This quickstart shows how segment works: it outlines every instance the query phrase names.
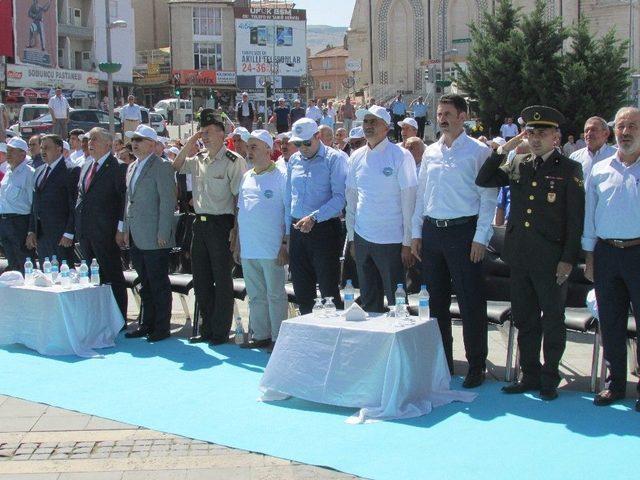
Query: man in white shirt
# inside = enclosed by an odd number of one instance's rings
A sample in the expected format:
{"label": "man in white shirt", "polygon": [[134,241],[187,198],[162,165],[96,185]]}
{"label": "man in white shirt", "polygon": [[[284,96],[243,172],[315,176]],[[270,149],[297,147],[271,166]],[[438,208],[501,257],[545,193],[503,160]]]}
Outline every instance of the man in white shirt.
{"label": "man in white shirt", "polygon": [[[604,390],[597,394],[593,401],[596,406],[605,406],[625,398],[627,383],[627,339],[629,312],[633,311],[636,325],[640,325],[640,212],[639,206],[640,161],[640,109],[625,107],[618,111],[615,118],[615,132],[618,150],[614,155],[595,164],[592,169],[587,183],[586,202],[582,248],[587,252],[585,276],[594,282],[605,361],[609,370]],[[635,410],[640,412],[640,400],[636,401]],[[585,137],[588,145],[588,133]]]}
{"label": "man in white shirt", "polygon": [[507,117],[504,124],[500,128],[501,137],[507,141],[519,134],[518,126],[513,123],[513,117]]}
{"label": "man in white shirt", "polygon": [[606,143],[609,137],[610,132],[608,124],[606,120],[597,116],[589,118],[585,123],[584,128],[584,135],[586,147],[576,150],[571,154],[570,158],[577,161],[582,165],[584,178],[585,182],[587,182],[594,165],[600,161],[615,155],[617,151],[615,147],[611,146]]}
{"label": "man in white shirt", "polygon": [[69,132],[69,142],[71,149],[70,153],[70,157],[71,161],[75,163],[78,160],[84,155],[82,148],[82,142],[80,138],[85,132],[81,129],[74,129]]}
{"label": "man in white shirt", "polygon": [[287,170],[287,163],[289,159],[294,153],[298,152],[298,148],[291,142],[289,141],[292,135],[292,132],[286,132],[279,135],[278,136],[281,142],[281,156],[276,160],[275,165],[286,174]]}
{"label": "man in white shirt", "polygon": [[55,91],[55,95],[51,97],[48,103],[49,111],[52,117],[53,125],[53,133],[64,139],[67,138],[67,125],[69,114],[69,104],[66,98],[62,94],[62,89],[58,86]]}
{"label": "man in white shirt", "polygon": [[318,125],[323,116],[322,111],[317,105],[315,99],[310,99],[308,107],[306,111],[306,117],[311,119],[315,121]]}
{"label": "man in white shirt", "polygon": [[404,268],[412,266],[415,261],[411,252],[411,219],[415,203],[417,181],[414,160],[408,151],[390,142],[387,137],[392,118],[384,107],[374,106],[367,110],[363,123],[367,145],[357,150],[352,154],[346,182],[346,221],[348,238],[352,243],[352,254],[355,258],[363,310],[370,312],[384,312],[384,298],[386,294],[388,305],[395,305],[395,292],[397,284],[404,284]]}
{"label": "man in white shirt", "polygon": [[244,174],[238,193],[238,214],[237,218],[239,230],[234,257],[235,263],[241,263],[249,300],[251,330],[254,338],[241,348],[271,348],[277,338],[281,322],[287,318],[288,299],[284,288],[285,282],[285,266],[288,262],[287,237],[285,230],[285,205],[286,173],[277,168],[270,157],[273,146],[273,139],[267,130],[254,130],[248,141],[248,160],[255,166]]}
{"label": "man in white shirt", "polygon": [[[132,95],[128,95],[128,104],[122,107],[120,111],[120,117],[123,127],[123,132],[135,131],[142,120],[142,112],[140,106],[135,103],[135,97]],[[130,141],[128,136],[125,135],[125,142]]]}
{"label": "man in white shirt", "polygon": [[402,129],[400,130],[402,141],[400,144],[403,148],[406,148],[406,142],[408,138],[415,137],[417,136],[418,129],[418,125],[416,120],[412,117],[408,117],[396,123]]}
{"label": "man in white shirt", "polygon": [[453,372],[452,335],[450,309],[453,282],[462,317],[464,344],[469,367],[463,386],[467,388],[478,387],[484,380],[487,351],[487,322],[482,263],[492,232],[491,224],[497,203],[497,189],[476,187],[475,180],[478,172],[491,151],[487,146],[465,134],[463,125],[467,117],[467,104],[463,97],[456,95],[445,95],[440,98],[437,109],[437,120],[442,134],[439,140],[427,148],[424,154],[419,177],[415,211],[413,217],[412,253],[422,261],[423,277],[430,295],[431,315],[438,320],[449,368]]}

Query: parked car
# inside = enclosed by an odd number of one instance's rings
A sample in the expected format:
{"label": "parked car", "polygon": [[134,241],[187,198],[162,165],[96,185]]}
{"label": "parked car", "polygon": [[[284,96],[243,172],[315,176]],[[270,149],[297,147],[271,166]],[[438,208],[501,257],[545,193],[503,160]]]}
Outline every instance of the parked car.
{"label": "parked car", "polygon": [[[101,127],[109,130],[109,116],[107,112],[93,109],[76,109],[69,112],[69,120],[67,126],[68,131],[79,128],[86,132],[95,127]],[[52,133],[53,125],[51,115],[47,113],[25,124],[21,131],[22,136],[28,135]],[[121,132],[122,128],[120,120],[115,117],[115,132]]]}
{"label": "parked car", "polygon": [[[26,125],[30,122],[44,115],[49,113],[48,104],[23,104],[20,110],[18,118],[18,132],[25,139],[34,134],[42,133],[44,132],[36,131],[35,126],[31,127]],[[22,130],[26,127],[26,130]]]}
{"label": "parked car", "polygon": [[164,136],[168,136],[167,122],[161,114],[153,112],[149,112],[149,121],[150,121],[149,125],[156,131],[158,135]]}

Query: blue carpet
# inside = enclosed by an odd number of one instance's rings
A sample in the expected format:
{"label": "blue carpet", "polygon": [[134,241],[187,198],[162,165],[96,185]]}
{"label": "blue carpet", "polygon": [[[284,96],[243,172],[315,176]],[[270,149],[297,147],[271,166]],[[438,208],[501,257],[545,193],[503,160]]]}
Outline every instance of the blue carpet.
{"label": "blue carpet", "polygon": [[[471,404],[456,403],[435,409],[431,414],[411,420],[350,426],[343,421],[356,410],[328,406],[295,399],[267,404],[255,401],[259,395],[257,386],[269,356],[261,352],[242,350],[233,345],[217,347],[195,346],[174,338],[157,344],[120,338],[116,348],[104,350],[105,358],[44,357],[22,346],[0,347],[0,393],[137,425],[242,449],[327,467],[369,478],[396,480],[400,479],[605,478],[635,478],[637,474],[636,454],[640,449],[640,414],[632,411],[633,399],[615,407],[595,408],[589,395],[564,391],[558,400],[546,404],[533,396],[507,396],[499,392],[500,382],[486,382],[478,391],[479,397]],[[453,388],[461,388],[458,377]]]}

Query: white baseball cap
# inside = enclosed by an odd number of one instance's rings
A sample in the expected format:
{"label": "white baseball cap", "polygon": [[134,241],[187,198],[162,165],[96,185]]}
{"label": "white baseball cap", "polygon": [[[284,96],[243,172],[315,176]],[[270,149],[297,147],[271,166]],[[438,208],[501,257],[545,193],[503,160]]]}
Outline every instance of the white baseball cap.
{"label": "white baseball cap", "polygon": [[278,139],[282,141],[285,138],[289,139],[290,137],[291,139],[292,133],[290,132],[285,132],[278,134],[276,137],[276,139]]}
{"label": "white baseball cap", "polygon": [[157,140],[156,141],[163,144],[165,146],[167,145],[170,140],[170,138],[162,136],[157,136]]}
{"label": "white baseball cap", "polygon": [[136,138],[141,138],[151,140],[155,142],[159,141],[157,133],[154,129],[146,125],[139,125],[134,132],[132,131],[127,131],[125,134],[126,137],[131,139]]}
{"label": "white baseball cap", "polygon": [[304,117],[296,121],[292,126],[292,135],[290,138],[290,142],[298,142],[310,140],[318,131],[318,126],[315,120],[308,118]]}
{"label": "white baseball cap", "polygon": [[11,148],[23,150],[24,152],[28,152],[28,146],[26,141],[21,138],[17,137],[12,137],[7,143],[7,147],[11,147]]}
{"label": "white baseball cap", "polygon": [[174,146],[164,150],[165,154],[171,153],[177,155],[181,152],[180,151],[177,147]]}
{"label": "white baseball cap", "polygon": [[391,117],[388,111],[383,107],[376,105],[374,105],[366,110],[365,115],[372,115],[385,121],[387,125],[391,125]]}
{"label": "white baseball cap", "polygon": [[361,139],[365,138],[364,132],[362,127],[355,127],[350,130],[348,140],[355,139]]}
{"label": "white baseball cap", "polygon": [[500,137],[496,137],[494,138],[488,142],[486,143],[490,144],[494,143],[500,146],[504,145],[506,144],[506,140],[504,138]]}
{"label": "white baseball cap", "polygon": [[407,125],[408,125],[412,127],[417,130],[418,128],[417,122],[414,118],[408,117],[396,123],[400,126]]}
{"label": "white baseball cap", "polygon": [[249,131],[244,127],[236,127],[233,131],[231,135],[232,137],[236,135],[240,136],[241,140],[245,142],[247,142],[251,135]]}
{"label": "white baseball cap", "polygon": [[268,131],[260,129],[259,130],[255,130],[250,133],[250,138],[253,138],[259,140],[263,142],[271,149],[273,148],[273,139]]}

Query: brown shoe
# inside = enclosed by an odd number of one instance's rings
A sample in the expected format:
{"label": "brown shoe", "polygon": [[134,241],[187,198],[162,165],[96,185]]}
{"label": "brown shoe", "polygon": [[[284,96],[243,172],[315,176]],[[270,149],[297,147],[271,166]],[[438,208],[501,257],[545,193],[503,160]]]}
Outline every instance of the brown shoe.
{"label": "brown shoe", "polygon": [[625,392],[619,392],[607,389],[606,389],[595,395],[593,403],[597,406],[607,406],[612,404],[617,401],[625,398]]}

